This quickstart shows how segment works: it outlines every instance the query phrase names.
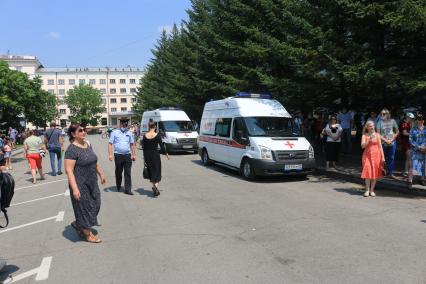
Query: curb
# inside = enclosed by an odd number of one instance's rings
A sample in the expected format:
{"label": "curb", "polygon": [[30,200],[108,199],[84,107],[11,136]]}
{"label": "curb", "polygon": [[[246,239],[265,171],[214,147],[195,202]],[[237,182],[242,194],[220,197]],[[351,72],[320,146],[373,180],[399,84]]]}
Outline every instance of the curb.
{"label": "curb", "polygon": [[[401,181],[397,181],[385,179],[377,180],[376,188],[383,189],[391,190],[403,194],[409,195],[426,197],[426,189],[419,185],[413,185],[412,190],[408,190],[405,182]],[[342,171],[328,171],[323,168],[317,168],[315,173],[318,174],[327,176],[335,179],[339,179],[363,185],[365,184],[364,180],[361,177],[355,176],[351,173],[349,173]]]}

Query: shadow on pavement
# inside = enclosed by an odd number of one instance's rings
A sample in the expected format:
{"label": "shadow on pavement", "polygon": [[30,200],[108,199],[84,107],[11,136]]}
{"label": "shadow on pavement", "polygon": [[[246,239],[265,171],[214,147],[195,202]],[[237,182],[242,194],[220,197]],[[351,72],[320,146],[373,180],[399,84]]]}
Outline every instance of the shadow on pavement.
{"label": "shadow on pavement", "polygon": [[3,267],[0,272],[0,283],[3,283],[3,281],[7,280],[10,275],[18,271],[19,271],[20,268],[18,266],[14,265],[7,265]]}
{"label": "shadow on pavement", "polygon": [[310,179],[303,174],[297,175],[291,175],[287,176],[283,175],[271,176],[258,176],[255,180],[251,181],[247,181],[239,174],[237,170],[234,170],[225,166],[221,166],[220,164],[214,164],[208,167],[204,166],[201,160],[191,160],[191,162],[201,167],[204,167],[205,169],[215,171],[223,174],[223,177],[230,177],[239,179],[243,181],[254,183],[280,183],[287,182],[302,181],[306,181]]}
{"label": "shadow on pavement", "polygon": [[151,197],[149,198],[155,198],[154,194],[152,190],[146,190],[143,188],[139,188],[134,191],[143,196]]}
{"label": "shadow on pavement", "polygon": [[[404,194],[384,189],[377,188],[375,191],[377,195],[377,197],[398,198],[413,199],[424,199],[424,197],[417,196]],[[365,189],[363,188],[334,188],[335,191],[350,194],[348,195],[363,196]]]}
{"label": "shadow on pavement", "polygon": [[63,236],[67,239],[74,243],[82,241],[79,235],[74,228],[70,225],[66,226],[63,232]]}

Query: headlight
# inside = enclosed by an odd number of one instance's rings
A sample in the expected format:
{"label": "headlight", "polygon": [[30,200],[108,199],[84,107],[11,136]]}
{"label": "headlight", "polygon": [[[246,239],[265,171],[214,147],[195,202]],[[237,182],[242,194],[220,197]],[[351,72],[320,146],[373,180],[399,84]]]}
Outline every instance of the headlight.
{"label": "headlight", "polygon": [[314,153],[314,149],[311,145],[309,148],[309,159],[314,159],[315,157]]}
{"label": "headlight", "polygon": [[263,146],[259,146],[261,159],[272,160],[272,158],[273,158],[271,149],[268,148]]}
{"label": "headlight", "polygon": [[171,143],[177,143],[177,139],[175,137],[171,137]]}

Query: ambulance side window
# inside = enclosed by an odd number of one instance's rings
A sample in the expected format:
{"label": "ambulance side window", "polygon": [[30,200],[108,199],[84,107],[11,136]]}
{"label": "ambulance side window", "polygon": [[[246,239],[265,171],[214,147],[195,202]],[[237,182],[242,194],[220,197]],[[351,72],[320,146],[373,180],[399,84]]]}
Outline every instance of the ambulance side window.
{"label": "ambulance side window", "polygon": [[244,122],[242,118],[234,118],[233,127],[233,139],[237,142],[243,145],[248,145],[249,143],[249,141],[246,128]]}
{"label": "ambulance side window", "polygon": [[216,122],[215,132],[215,136],[225,137],[229,137],[230,135],[231,123],[232,119],[230,118],[218,118]]}

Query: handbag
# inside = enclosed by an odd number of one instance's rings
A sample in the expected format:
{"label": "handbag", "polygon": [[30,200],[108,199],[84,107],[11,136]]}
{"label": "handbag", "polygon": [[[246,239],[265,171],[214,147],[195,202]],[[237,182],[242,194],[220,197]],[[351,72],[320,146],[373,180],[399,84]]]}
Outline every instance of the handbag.
{"label": "handbag", "polygon": [[143,178],[146,179],[150,179],[150,175],[149,170],[146,163],[144,163],[143,174]]}

